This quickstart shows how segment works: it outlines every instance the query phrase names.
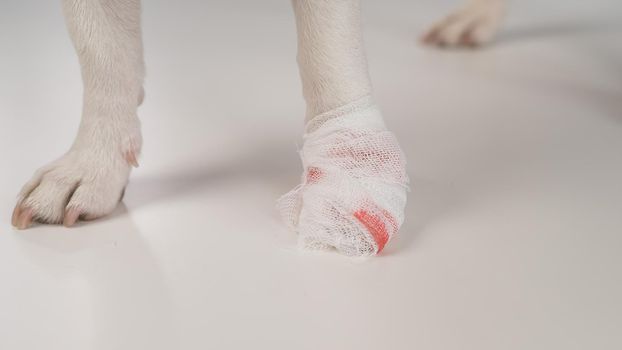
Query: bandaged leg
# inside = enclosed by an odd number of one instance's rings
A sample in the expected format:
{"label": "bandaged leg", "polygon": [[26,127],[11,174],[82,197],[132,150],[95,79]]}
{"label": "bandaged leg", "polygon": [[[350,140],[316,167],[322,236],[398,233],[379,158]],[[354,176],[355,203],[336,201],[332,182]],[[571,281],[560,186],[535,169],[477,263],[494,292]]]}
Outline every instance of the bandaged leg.
{"label": "bandaged leg", "polygon": [[372,104],[368,97],[316,117],[307,124],[301,156],[304,169],[302,184],[284,196],[279,201],[279,208],[284,218],[291,228],[299,234],[300,245],[305,248],[318,249],[336,248],[341,253],[353,256],[373,255],[379,253],[398,230],[404,219],[404,210],[408,180],[405,171],[405,159],[394,135],[386,129],[379,110]]}
{"label": "bandaged leg", "polygon": [[307,108],[307,122],[301,154],[304,168],[302,184],[281,198],[278,205],[286,221],[298,235],[301,247],[319,249],[336,248],[339,252],[352,256],[374,255],[381,251],[403,222],[407,183],[404,157],[393,134],[387,131],[380,113],[371,102],[371,87],[361,33],[360,0],[292,0],[298,32],[298,60]]}

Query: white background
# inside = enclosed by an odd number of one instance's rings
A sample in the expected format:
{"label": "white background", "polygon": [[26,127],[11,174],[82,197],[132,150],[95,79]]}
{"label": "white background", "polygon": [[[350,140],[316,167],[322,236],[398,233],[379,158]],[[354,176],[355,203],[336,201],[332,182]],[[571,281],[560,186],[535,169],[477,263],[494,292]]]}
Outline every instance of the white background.
{"label": "white background", "polygon": [[62,154],[70,145],[79,121],[81,89],[78,63],[66,33],[58,1],[1,0],[0,13],[0,349],[440,349],[622,349],[622,39],[622,7],[617,0],[573,1],[515,1],[498,41],[487,49],[442,51],[420,47],[415,40],[429,24],[449,10],[455,1],[364,1],[366,41],[377,100],[408,155],[412,188],[405,226],[380,257],[364,261],[327,254],[301,253],[295,249],[295,237],[283,228],[274,209],[274,200],[297,183],[301,169],[297,154],[304,110],[295,58],[295,30],[287,0],[146,1],[143,10],[148,71],[146,104],[138,111],[144,124],[145,147],[140,169],[133,174],[124,204],[108,218],[71,229],[42,226],[18,233],[9,226],[16,193],[36,168]]}

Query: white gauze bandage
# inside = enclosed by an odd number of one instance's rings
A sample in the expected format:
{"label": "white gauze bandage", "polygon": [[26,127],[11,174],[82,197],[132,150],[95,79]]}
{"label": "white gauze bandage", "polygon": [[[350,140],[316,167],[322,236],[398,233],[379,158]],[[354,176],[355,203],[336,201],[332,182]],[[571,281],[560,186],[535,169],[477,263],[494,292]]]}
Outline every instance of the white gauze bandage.
{"label": "white gauze bandage", "polygon": [[328,249],[332,247],[344,254],[354,256],[365,256],[378,254],[403,223],[408,179],[405,169],[405,157],[394,135],[386,129],[380,112],[369,97],[315,117],[307,124],[304,137],[304,144],[300,152],[304,170],[301,184],[278,200],[278,208],[291,229],[298,233],[300,246],[309,249]]}

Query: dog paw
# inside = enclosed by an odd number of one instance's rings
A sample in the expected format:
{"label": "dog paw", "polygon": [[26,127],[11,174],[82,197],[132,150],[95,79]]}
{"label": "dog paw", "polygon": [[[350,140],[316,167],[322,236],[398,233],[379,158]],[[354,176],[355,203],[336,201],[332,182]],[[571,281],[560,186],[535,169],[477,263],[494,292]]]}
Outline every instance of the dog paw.
{"label": "dog paw", "polygon": [[342,254],[350,256],[368,256],[378,254],[403,223],[408,179],[405,170],[405,159],[394,135],[386,130],[379,111],[366,100],[351,105],[317,117],[309,123],[301,155],[305,172],[302,179],[302,184],[281,198],[278,206],[285,220],[298,235],[300,246],[307,249],[321,249],[334,248]]}
{"label": "dog paw", "polygon": [[137,166],[136,155],[138,151],[131,148],[126,150],[78,149],[74,148],[62,157],[37,171],[33,177],[23,188],[18,197],[18,201],[12,217],[12,225],[19,229],[26,229],[34,222],[72,226],[79,219],[92,220],[105,216],[113,211],[122,197],[132,166]]}
{"label": "dog paw", "polygon": [[470,4],[455,12],[446,17],[432,26],[422,38],[423,43],[430,45],[435,45],[441,47],[478,47],[491,41],[498,30],[503,14],[503,5],[502,1],[494,0],[473,0]]}

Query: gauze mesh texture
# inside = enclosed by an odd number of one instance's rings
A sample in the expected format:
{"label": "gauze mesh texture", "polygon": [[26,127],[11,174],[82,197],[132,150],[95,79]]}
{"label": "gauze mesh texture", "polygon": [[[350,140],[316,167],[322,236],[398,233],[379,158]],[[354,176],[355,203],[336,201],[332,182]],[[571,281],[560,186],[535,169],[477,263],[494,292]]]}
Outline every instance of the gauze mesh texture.
{"label": "gauze mesh texture", "polygon": [[403,223],[408,186],[408,178],[405,170],[406,162],[395,136],[387,130],[379,110],[368,97],[314,118],[307,124],[301,155],[304,171],[301,184],[279,199],[277,207],[289,227],[299,235],[299,243],[302,248],[325,250],[334,248],[341,253],[350,256],[368,256],[378,254]]}

